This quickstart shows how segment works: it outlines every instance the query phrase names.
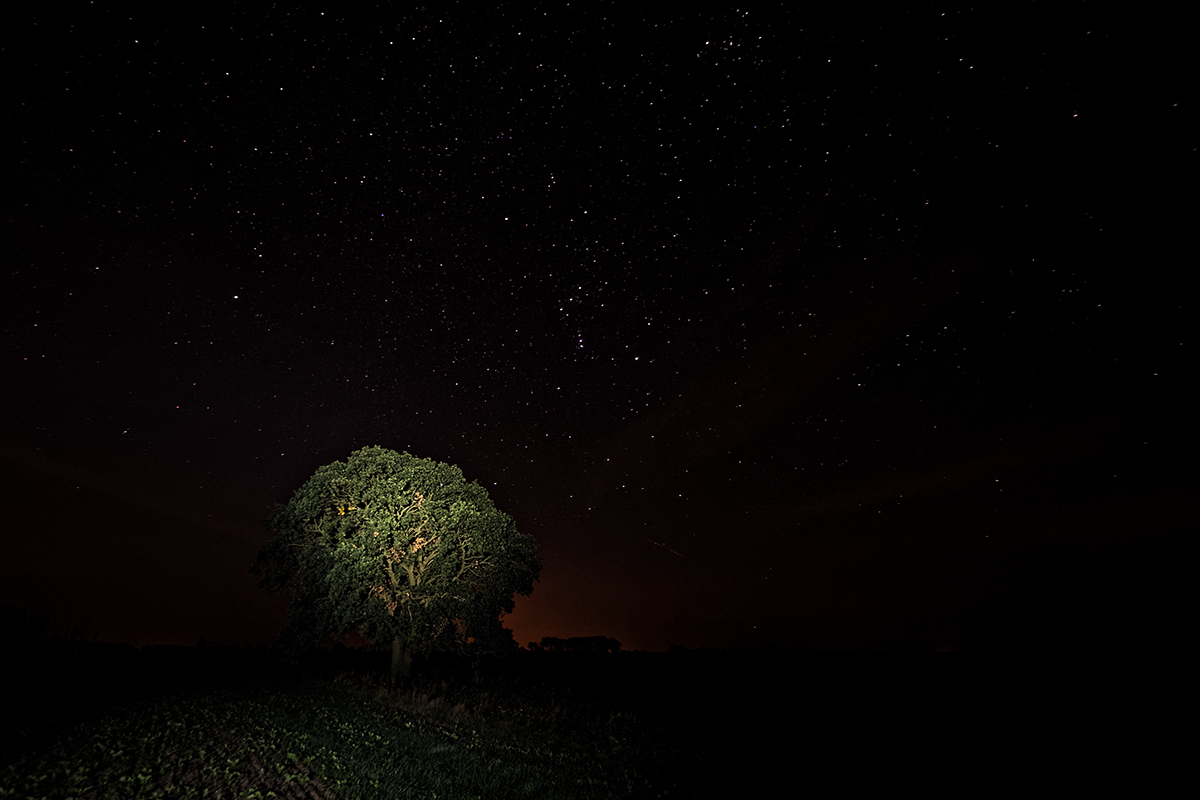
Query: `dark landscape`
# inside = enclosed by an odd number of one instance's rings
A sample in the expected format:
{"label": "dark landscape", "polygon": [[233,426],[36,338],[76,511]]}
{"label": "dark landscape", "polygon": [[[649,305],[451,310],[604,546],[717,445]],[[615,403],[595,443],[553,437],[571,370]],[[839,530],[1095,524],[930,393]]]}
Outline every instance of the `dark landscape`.
{"label": "dark landscape", "polygon": [[[265,647],[145,646],[65,639],[28,641],[3,653],[10,668],[0,751],[0,796],[17,798],[425,798],[697,798],[770,791],[791,780],[824,787],[846,784],[872,789],[925,784],[931,775],[982,772],[995,787],[1018,787],[1028,780],[1138,788],[1170,785],[1185,759],[1183,741],[1162,730],[1189,667],[1162,657],[1163,645],[1101,637],[1057,647],[1009,638],[1037,626],[1013,619],[997,639],[953,649],[894,642],[866,651],[671,648],[666,652],[625,651],[610,637],[547,638],[504,658],[418,657],[410,679],[389,679],[387,654],[337,646],[286,658]],[[12,644],[39,628],[38,620],[26,620],[6,638]],[[998,752],[1024,753],[1001,774],[993,771]],[[1081,622],[1060,617],[1047,621],[1061,635],[1061,625]],[[1131,618],[1130,627],[1144,632],[1154,624]]]}
{"label": "dark landscape", "polygon": [[1200,526],[1193,237],[1197,156],[1191,30],[1182,13],[1081,1],[959,5],[549,3],[189,6],[72,2],[19,6],[0,30],[6,117],[0,197],[0,798],[577,798],[1091,794],[1158,797],[1188,781],[1194,542]]}
{"label": "dark landscape", "polygon": [[51,640],[8,656],[24,665],[14,681],[25,690],[7,698],[2,781],[13,797],[699,797],[724,787],[763,785],[792,741],[776,729],[781,718],[822,705],[816,697],[803,702],[787,688],[796,665],[778,653],[674,650],[668,653],[574,651],[579,643],[562,641],[567,650],[518,653],[505,660],[440,658],[419,662],[411,679],[391,682],[385,654],[369,654],[338,647],[295,660],[278,659],[264,648],[132,646]]}

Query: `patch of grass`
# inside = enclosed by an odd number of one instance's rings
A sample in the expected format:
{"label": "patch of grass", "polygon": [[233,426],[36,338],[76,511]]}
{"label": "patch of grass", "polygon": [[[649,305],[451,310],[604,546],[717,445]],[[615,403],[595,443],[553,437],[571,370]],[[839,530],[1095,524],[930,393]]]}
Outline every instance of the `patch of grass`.
{"label": "patch of grass", "polygon": [[632,711],[563,690],[491,686],[484,689],[445,683],[391,687],[370,678],[347,673],[335,680],[312,677],[179,689],[110,706],[9,756],[0,767],[0,798],[266,798],[270,797],[361,798],[582,798],[695,796],[681,784],[694,765],[655,726]]}

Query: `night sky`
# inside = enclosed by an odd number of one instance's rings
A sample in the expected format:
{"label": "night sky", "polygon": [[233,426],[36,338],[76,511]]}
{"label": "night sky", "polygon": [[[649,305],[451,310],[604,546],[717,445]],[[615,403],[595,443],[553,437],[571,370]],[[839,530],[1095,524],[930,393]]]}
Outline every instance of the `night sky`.
{"label": "night sky", "polygon": [[1096,3],[1000,3],[987,12],[937,4],[835,13],[820,4],[749,5],[724,11],[654,12],[648,3],[387,6],[374,10],[136,12],[102,3],[28,7],[4,26],[4,241],[0,455],[5,514],[0,603],[51,616],[51,632],[129,643],[268,645],[286,621],[286,600],[260,590],[248,567],[270,535],[261,520],[320,467],[371,444],[455,464],[540,544],[542,579],[506,620],[521,644],[547,636],[611,635],[629,649],[774,644],[790,647],[967,646],[984,640],[1018,648],[1094,640],[1133,644],[1172,635],[1182,592],[1181,542],[1197,529],[1193,293],[1184,289],[1194,259],[1195,99],[1181,20],[1102,16]]}

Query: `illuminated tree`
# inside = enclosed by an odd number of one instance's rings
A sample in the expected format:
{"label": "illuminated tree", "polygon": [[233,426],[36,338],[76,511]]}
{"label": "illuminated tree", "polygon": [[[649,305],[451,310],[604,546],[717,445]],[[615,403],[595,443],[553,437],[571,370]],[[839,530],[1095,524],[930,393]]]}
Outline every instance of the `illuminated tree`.
{"label": "illuminated tree", "polygon": [[501,652],[517,646],[500,618],[514,609],[514,594],[529,596],[541,569],[533,538],[517,532],[513,519],[496,508],[481,485],[466,480],[458,467],[371,446],[352,453],[347,461],[322,466],[283,506],[278,506],[265,523],[276,534],[262,549],[252,569],[264,589],[289,596],[289,622],[281,635],[281,645],[296,649],[325,646],[355,629],[377,649],[392,648],[392,677],[408,675],[413,653],[438,651]]}

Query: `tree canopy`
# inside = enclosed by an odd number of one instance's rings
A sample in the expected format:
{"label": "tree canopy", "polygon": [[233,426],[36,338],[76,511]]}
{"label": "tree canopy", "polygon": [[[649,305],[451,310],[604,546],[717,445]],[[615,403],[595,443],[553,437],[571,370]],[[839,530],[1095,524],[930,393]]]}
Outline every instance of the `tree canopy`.
{"label": "tree canopy", "polygon": [[265,522],[275,535],[262,549],[252,569],[263,588],[289,596],[289,622],[280,637],[283,645],[297,649],[324,646],[355,629],[377,649],[392,646],[392,674],[405,673],[413,653],[445,650],[499,652],[517,646],[500,618],[514,609],[514,595],[530,595],[541,568],[533,538],[518,532],[512,518],[497,509],[482,486],[466,480],[458,467],[378,447],[354,451],[347,460],[320,467],[286,504],[278,506]]}

